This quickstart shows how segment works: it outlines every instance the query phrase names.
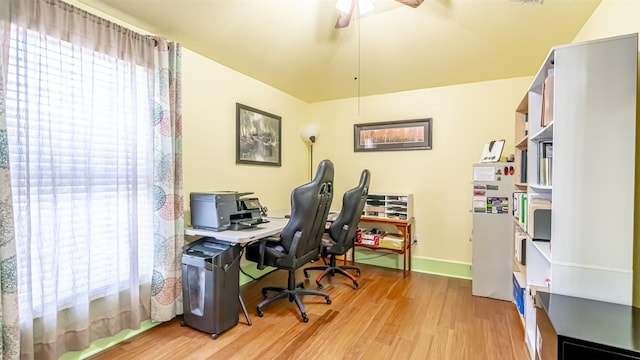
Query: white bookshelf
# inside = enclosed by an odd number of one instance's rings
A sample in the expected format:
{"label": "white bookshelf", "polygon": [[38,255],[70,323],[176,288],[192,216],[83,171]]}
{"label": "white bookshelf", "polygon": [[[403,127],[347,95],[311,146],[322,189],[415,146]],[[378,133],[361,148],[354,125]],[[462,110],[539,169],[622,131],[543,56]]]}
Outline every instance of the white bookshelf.
{"label": "white bookshelf", "polygon": [[[536,199],[551,200],[550,240],[538,242],[531,226],[526,223],[521,227],[527,232],[525,312],[525,336],[531,357],[535,359],[536,323],[533,296],[539,290],[566,295],[627,305],[632,303],[633,265],[636,107],[638,34],[630,35],[560,46],[552,48],[533,81],[525,97],[528,103],[518,105],[516,112],[516,129],[523,113],[527,121],[527,145],[522,144],[522,133],[516,133],[516,139],[519,143],[515,150],[527,148],[527,183],[516,190],[525,189],[529,205]],[[553,143],[552,185],[538,183],[540,152],[538,148],[543,141]],[[541,120],[546,96],[552,103],[553,120],[545,123]],[[548,74],[553,74],[551,97],[544,90]]]}

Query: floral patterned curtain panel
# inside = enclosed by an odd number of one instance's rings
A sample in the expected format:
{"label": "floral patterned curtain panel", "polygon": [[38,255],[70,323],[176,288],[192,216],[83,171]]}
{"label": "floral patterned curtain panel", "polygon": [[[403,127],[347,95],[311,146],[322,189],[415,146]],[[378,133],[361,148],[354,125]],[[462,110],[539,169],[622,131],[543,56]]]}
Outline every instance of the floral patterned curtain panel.
{"label": "floral patterned curtain panel", "polygon": [[154,104],[154,225],[155,236],[154,257],[154,269],[152,282],[151,313],[151,321],[168,321],[182,312],[181,261],[182,247],[184,243],[183,194],[182,161],[182,119],[181,96],[181,45],[157,37],[156,66],[156,82]]}
{"label": "floral patterned curtain panel", "polygon": [[0,300],[0,315],[2,336],[0,340],[0,359],[19,359],[20,340],[19,317],[17,283],[17,268],[12,203],[12,196],[10,183],[9,160],[5,105],[4,86],[3,76],[4,72],[2,55],[0,58],[0,274],[0,289],[1,293]]}

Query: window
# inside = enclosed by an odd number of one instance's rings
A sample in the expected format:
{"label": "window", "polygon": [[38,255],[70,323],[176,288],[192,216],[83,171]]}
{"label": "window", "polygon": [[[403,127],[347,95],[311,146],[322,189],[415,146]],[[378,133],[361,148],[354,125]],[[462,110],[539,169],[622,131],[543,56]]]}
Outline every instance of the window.
{"label": "window", "polygon": [[31,304],[33,315],[37,317],[45,305],[56,301],[58,309],[73,306],[75,297],[84,296],[92,299],[115,294],[139,283],[150,283],[153,263],[153,154],[149,91],[150,69],[45,35],[13,25],[11,31],[6,96],[6,105],[17,251],[20,304]]}

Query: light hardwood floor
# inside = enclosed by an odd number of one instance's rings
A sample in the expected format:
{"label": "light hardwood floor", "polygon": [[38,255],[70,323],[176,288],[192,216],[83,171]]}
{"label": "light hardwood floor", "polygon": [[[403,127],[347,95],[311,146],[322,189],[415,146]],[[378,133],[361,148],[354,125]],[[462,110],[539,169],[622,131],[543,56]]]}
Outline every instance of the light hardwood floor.
{"label": "light hardwood floor", "polygon": [[[523,328],[514,305],[510,302],[471,296],[471,281],[415,272],[403,279],[402,271],[358,264],[362,270],[359,289],[354,290],[349,280],[340,275],[325,281],[325,289],[331,296],[333,304],[327,305],[322,297],[308,296],[303,298],[309,317],[309,323],[303,323],[296,305],[285,300],[280,300],[265,307],[264,317],[257,317],[255,306],[261,299],[261,286],[286,284],[286,271],[278,271],[242,287],[241,291],[253,322],[252,326],[247,325],[245,318],[241,314],[239,324],[223,333],[215,340],[208,334],[180,325],[180,316],[93,356],[92,360],[143,359],[327,359],[492,359],[527,360],[528,354],[523,338]],[[305,280],[305,286],[315,288],[314,278],[319,272],[311,271],[312,281]],[[297,280],[303,280],[304,276],[300,270]]]}

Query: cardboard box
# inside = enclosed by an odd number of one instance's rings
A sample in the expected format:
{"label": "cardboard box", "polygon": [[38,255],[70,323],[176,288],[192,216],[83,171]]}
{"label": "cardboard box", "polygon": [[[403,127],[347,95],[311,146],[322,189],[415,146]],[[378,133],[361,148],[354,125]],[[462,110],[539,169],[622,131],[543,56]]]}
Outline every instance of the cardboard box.
{"label": "cardboard box", "polygon": [[379,240],[379,246],[385,248],[398,250],[402,250],[403,244],[403,240],[402,238],[386,236]]}

